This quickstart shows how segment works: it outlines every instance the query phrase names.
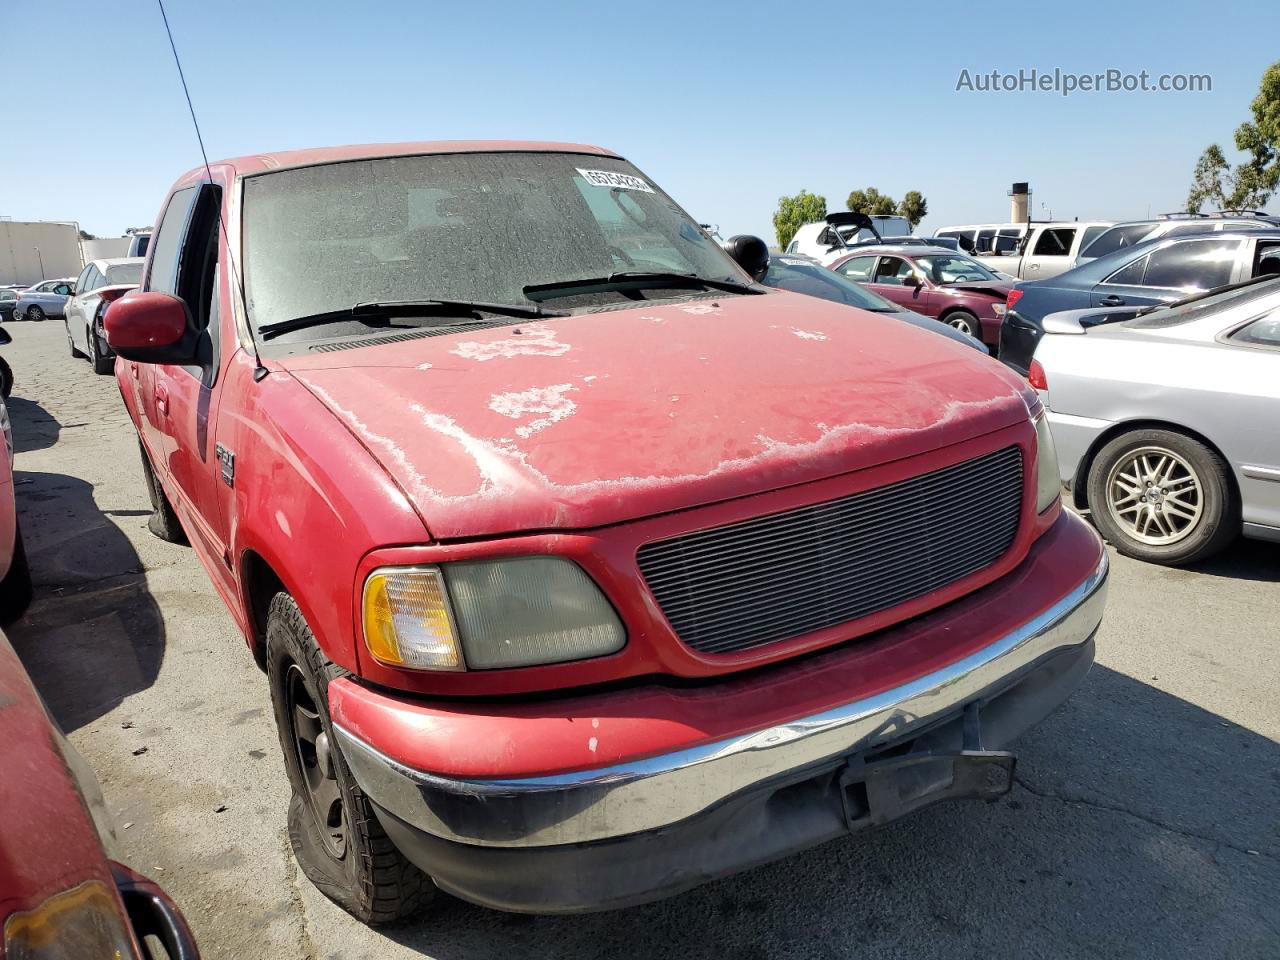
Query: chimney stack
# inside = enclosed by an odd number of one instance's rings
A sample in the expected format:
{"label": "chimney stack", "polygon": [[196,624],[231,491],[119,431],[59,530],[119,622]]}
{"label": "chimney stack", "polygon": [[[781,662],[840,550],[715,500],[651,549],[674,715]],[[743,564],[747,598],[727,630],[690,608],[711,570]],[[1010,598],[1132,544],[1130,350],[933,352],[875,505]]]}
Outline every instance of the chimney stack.
{"label": "chimney stack", "polygon": [[1014,182],[1008,195],[1011,199],[1010,223],[1016,223],[1030,222],[1030,209],[1031,191],[1028,182]]}

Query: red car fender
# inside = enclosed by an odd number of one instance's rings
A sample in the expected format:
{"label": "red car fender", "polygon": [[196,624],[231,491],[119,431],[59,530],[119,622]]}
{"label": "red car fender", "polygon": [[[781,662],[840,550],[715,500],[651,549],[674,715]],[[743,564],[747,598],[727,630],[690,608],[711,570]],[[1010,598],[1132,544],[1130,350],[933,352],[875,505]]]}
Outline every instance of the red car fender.
{"label": "red car fender", "polygon": [[234,578],[249,645],[255,649],[264,630],[265,597],[254,593],[263,586],[253,580],[259,558],[276,576],[298,604],[328,659],[348,670],[359,669],[354,643],[353,585],[359,564],[370,544],[427,544],[427,529],[401,489],[355,437],[291,375],[278,369],[255,381],[253,359],[241,351],[227,364],[216,443],[234,453],[234,483],[215,482],[227,523]]}

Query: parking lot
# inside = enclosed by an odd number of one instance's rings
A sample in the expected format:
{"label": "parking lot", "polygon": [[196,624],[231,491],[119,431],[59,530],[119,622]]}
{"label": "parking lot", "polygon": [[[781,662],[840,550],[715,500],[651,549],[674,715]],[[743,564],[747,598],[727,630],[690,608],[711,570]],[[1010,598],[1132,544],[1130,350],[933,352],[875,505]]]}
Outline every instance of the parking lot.
{"label": "parking lot", "polygon": [[1280,548],[1246,541],[1195,571],[1148,566],[1115,556],[1109,608],[1098,643],[1098,664],[1074,699],[1020,742],[1018,785],[1002,802],[951,805],[646,907],[581,917],[533,918],[489,912],[442,896],[416,923],[372,931],[346,916],[299,876],[284,827],[288,792],[265,683],[192,551],[150,537],[137,442],[113,380],[70,358],[61,322],[10,325],[17,496],[36,584],[36,601],[10,635],[58,720],[99,775],[124,859],[158,879],[184,908],[206,958],[294,957],[347,958],[544,956],[899,957],[1276,957],[1280,940],[1280,657]]}

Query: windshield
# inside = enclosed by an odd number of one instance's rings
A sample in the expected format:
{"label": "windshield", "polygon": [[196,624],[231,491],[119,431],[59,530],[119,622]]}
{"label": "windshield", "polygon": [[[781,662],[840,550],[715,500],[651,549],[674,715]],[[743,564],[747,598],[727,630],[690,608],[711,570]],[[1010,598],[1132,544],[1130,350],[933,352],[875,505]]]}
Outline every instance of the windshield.
{"label": "windshield", "polygon": [[924,271],[935,284],[983,281],[999,281],[994,273],[973,259],[964,256],[932,255],[914,257],[917,266]]}
{"label": "windshield", "polygon": [[108,266],[106,273],[107,283],[111,285],[140,284],[143,263]]}
{"label": "windshield", "polygon": [[[632,271],[688,273],[714,280],[747,281],[729,258],[675,203],[623,160],[593,155],[540,152],[510,152],[420,156],[337,163],[277,172],[246,179],[244,195],[244,278],[251,319],[255,327],[367,303],[426,298],[528,304],[523,288]],[[622,293],[582,293],[587,305],[627,298]],[[701,296],[702,290],[662,290],[662,298]]]}
{"label": "windshield", "polygon": [[768,271],[760,282],[767,286],[816,297],[876,312],[900,312],[901,308],[854,282],[817,264],[802,260],[783,257],[770,258]]}

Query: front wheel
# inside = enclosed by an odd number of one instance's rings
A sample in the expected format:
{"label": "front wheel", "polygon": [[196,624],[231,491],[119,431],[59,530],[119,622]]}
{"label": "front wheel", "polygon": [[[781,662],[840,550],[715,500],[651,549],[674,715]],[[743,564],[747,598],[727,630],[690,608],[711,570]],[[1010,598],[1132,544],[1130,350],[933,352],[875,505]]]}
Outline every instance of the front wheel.
{"label": "front wheel", "polygon": [[959,331],[975,338],[981,340],[981,329],[979,321],[975,315],[965,310],[955,310],[941,318],[943,322]]}
{"label": "front wheel", "polygon": [[1239,533],[1238,502],[1222,457],[1202,443],[1183,434],[1163,429],[1138,429],[1114,438],[1099,451],[1088,471],[1087,499],[1096,525],[1119,552],[1141,560],[1168,565],[1182,565],[1205,559],[1228,545]]}
{"label": "front wheel", "polygon": [[12,370],[4,360],[0,357],[0,397],[7,399],[11,394],[14,383],[14,379]]}
{"label": "front wheel", "polygon": [[292,792],[287,822],[294,855],[306,876],[322,893],[366,924],[388,923],[416,913],[433,895],[435,889],[426,875],[404,857],[384,832],[370,802],[355,781],[336,742],[328,713],[327,686],[343,672],[324,656],[294,599],[281,592],[270,603],[266,633],[266,664],[278,733]]}

